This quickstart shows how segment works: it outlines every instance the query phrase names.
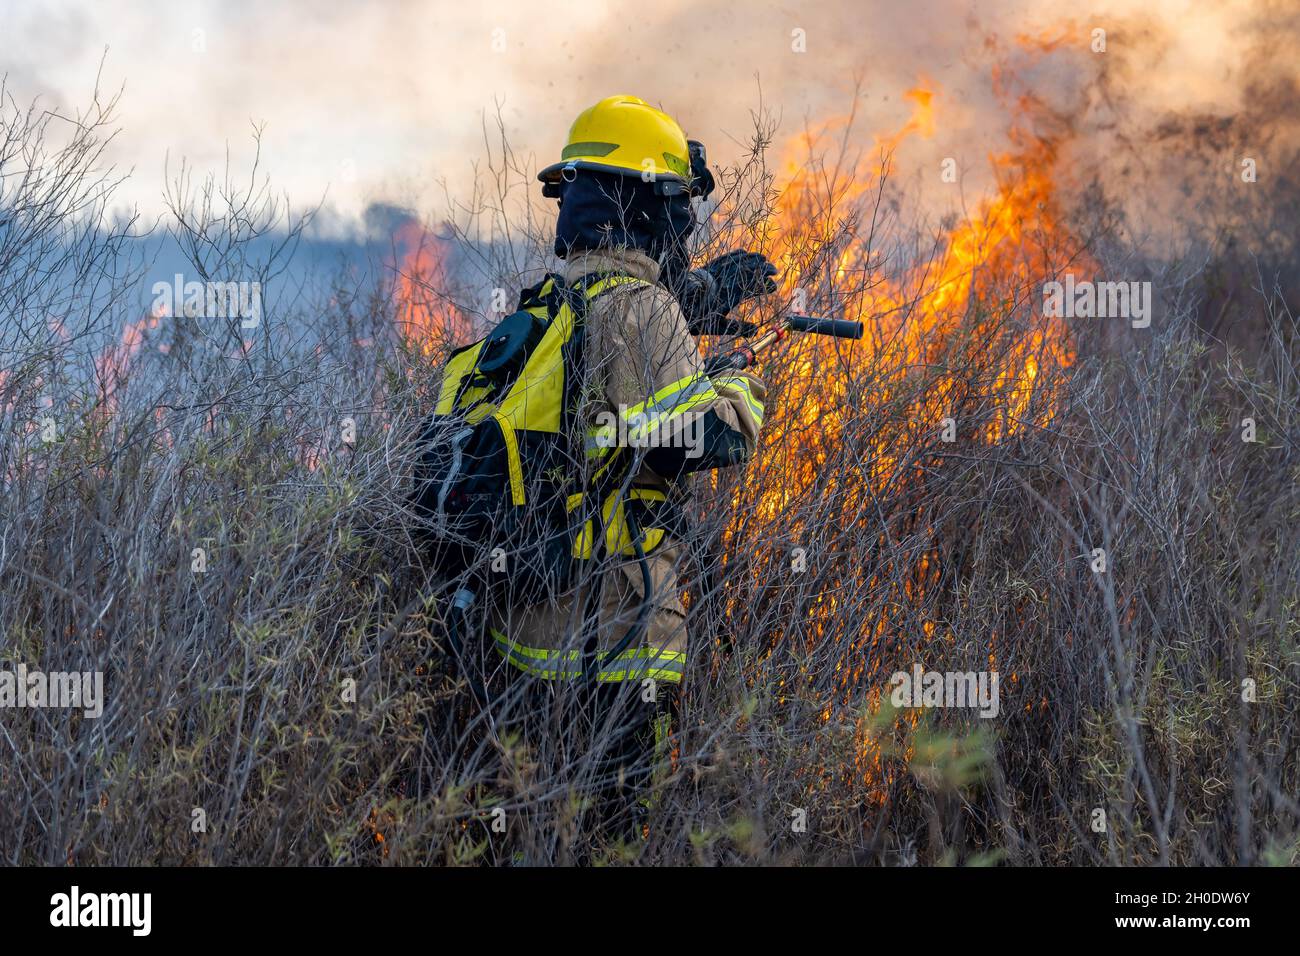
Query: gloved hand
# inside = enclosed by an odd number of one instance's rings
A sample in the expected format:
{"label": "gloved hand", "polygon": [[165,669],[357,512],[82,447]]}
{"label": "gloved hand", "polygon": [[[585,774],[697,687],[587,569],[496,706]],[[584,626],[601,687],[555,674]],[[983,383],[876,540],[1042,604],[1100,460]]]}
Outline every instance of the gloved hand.
{"label": "gloved hand", "polygon": [[684,287],[679,298],[692,335],[711,334],[749,336],[757,330],[755,324],[726,318],[728,313],[746,299],[775,292],[777,268],[760,253],[735,250],[713,260],[700,269],[692,270],[684,277]]}
{"label": "gloved hand", "polygon": [[716,280],[719,311],[725,314],[746,299],[775,292],[777,287],[773,277],[777,274],[777,268],[760,253],[735,250],[709,262],[702,268]]}

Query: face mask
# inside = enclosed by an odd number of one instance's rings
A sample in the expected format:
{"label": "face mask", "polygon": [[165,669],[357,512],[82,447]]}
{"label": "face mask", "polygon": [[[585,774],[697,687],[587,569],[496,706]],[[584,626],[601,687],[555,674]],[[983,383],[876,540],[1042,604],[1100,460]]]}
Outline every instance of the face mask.
{"label": "face mask", "polygon": [[574,180],[562,185],[560,215],[557,221],[555,251],[562,258],[577,252],[617,247],[635,248],[658,260],[665,269],[677,269],[688,260],[686,241],[695,225],[689,194],[665,196],[656,194],[653,183],[644,183],[638,178],[578,169]]}

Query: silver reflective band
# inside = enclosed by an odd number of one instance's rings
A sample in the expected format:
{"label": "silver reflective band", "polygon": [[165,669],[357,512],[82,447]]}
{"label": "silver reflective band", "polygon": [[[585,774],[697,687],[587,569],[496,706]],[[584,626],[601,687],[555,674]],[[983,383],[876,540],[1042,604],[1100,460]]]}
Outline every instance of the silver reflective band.
{"label": "silver reflective band", "polygon": [[[684,652],[659,650],[648,646],[625,651],[613,660],[608,660],[606,651],[597,651],[598,669],[595,679],[606,682],[653,678],[675,682],[679,682],[684,674],[686,656]],[[583,676],[581,651],[575,650],[564,651],[526,647],[512,642],[494,627],[491,632],[498,650],[512,665],[533,676],[543,679],[575,679]]]}

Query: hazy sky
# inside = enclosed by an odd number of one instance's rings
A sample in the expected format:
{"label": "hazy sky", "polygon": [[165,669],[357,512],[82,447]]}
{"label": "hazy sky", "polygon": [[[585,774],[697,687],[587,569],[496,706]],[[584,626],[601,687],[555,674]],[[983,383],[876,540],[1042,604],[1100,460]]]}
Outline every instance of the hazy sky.
{"label": "hazy sky", "polygon": [[[622,91],[642,96],[676,114],[690,134],[709,143],[712,158],[725,160],[750,130],[749,112],[761,102],[781,115],[783,135],[795,134],[806,120],[848,111],[857,81],[862,133],[896,128],[910,112],[900,94],[920,81],[938,84],[935,140],[910,161],[928,166],[940,156],[958,153],[977,159],[999,145],[1007,117],[991,91],[989,36],[1002,46],[1069,21],[1082,41],[1027,77],[1035,89],[1050,97],[1075,98],[1096,67],[1083,43],[1093,23],[1111,28],[1115,73],[1135,110],[1236,108],[1249,52],[1269,30],[1251,11],[1270,9],[1278,18],[1295,3],[1147,0],[1085,5],[1078,2],[988,2],[865,0],[838,3],[692,2],[413,2],[354,3],[179,0],[167,3],[94,0],[0,0],[0,71],[8,74],[8,93],[22,103],[39,94],[47,106],[71,111],[87,100],[103,57],[103,88],[124,87],[114,160],[136,171],[121,199],[158,211],[166,156],[186,158],[201,170],[221,168],[227,148],[239,169],[247,162],[251,123],[265,123],[264,162],[276,185],[307,205],[327,192],[340,224],[355,220],[370,201],[395,201],[437,215],[444,178],[454,193],[464,192],[483,149],[482,118],[499,104],[513,148],[534,167],[556,156],[574,114],[601,96]],[[806,34],[806,53],[791,49],[795,29]]]}

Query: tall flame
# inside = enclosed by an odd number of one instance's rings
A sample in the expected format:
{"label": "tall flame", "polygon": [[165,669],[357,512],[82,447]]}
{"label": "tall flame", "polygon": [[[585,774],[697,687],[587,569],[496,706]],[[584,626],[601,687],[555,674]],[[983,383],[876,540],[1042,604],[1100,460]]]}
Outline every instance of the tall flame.
{"label": "tall flame", "polygon": [[[1095,269],[1081,242],[1064,223],[1055,181],[1059,141],[1015,129],[1008,152],[992,157],[996,187],[971,213],[941,231],[931,251],[889,261],[873,244],[872,216],[897,149],[911,136],[931,136],[938,93],[931,84],[907,92],[913,115],[900,129],[873,138],[878,148],[869,166],[854,162],[846,169],[798,161],[814,152],[817,136],[806,134],[792,143],[788,173],[775,213],[761,231],[783,276],[785,300],[801,311],[860,321],[867,334],[857,343],[807,336],[793,338],[788,356],[767,368],[777,396],[763,430],[764,446],[735,492],[737,521],[751,541],[771,543],[767,566],[789,560],[785,549],[802,541],[831,549],[889,547],[863,503],[897,496],[902,482],[922,486],[936,437],[945,426],[962,430],[962,440],[993,444],[1051,419],[1056,374],[1073,364],[1074,352],[1062,321],[1042,316],[1042,284],[1068,270],[1083,278]],[[843,560],[844,588],[827,587],[803,620],[790,624],[813,642],[833,633],[841,636],[836,682],[846,703],[860,699],[862,687],[879,706],[880,675],[912,662],[889,661],[884,643],[908,621],[923,620],[924,643],[948,636],[928,614],[945,556],[927,512],[921,510],[907,519],[932,543],[901,568],[885,566],[865,575],[858,560]],[[843,635],[844,604],[866,594],[889,595],[865,634]],[[878,748],[864,741],[858,767],[874,777],[882,758]],[[846,438],[863,451],[860,464],[834,457]],[[818,496],[817,527],[809,527],[811,509],[793,507],[811,491]],[[858,411],[867,392],[879,416],[868,422]],[[750,594],[731,608],[732,615],[750,614]],[[772,574],[759,570],[760,595]],[[841,130],[850,119],[830,123],[830,130]]]}

